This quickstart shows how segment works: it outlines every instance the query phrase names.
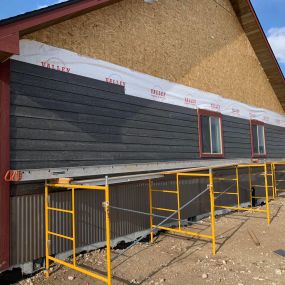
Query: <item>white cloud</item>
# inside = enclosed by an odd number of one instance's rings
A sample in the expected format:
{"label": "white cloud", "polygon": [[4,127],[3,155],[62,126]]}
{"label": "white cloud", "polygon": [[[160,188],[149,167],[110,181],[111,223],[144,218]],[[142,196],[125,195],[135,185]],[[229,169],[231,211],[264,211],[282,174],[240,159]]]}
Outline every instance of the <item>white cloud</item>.
{"label": "white cloud", "polygon": [[267,36],[270,44],[273,50],[276,57],[281,63],[285,63],[285,26],[283,27],[277,28],[273,28],[268,31],[268,35]]}

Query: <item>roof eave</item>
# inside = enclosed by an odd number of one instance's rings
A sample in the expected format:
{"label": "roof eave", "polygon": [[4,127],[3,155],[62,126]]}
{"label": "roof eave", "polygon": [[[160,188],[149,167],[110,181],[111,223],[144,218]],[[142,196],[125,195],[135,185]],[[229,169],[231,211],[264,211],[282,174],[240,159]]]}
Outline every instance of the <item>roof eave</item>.
{"label": "roof eave", "polygon": [[238,18],[251,44],[264,71],[267,76],[270,83],[275,93],[278,98],[283,109],[285,112],[285,79],[280,67],[269,43],[261,25],[255,12],[250,0],[230,0]]}
{"label": "roof eave", "polygon": [[4,61],[7,54],[11,56],[11,55],[15,54],[19,54],[19,42],[20,36],[27,34],[46,27],[66,20],[83,14],[93,10],[101,8],[105,6],[109,5],[122,0],[83,0],[85,1],[67,2],[62,5],[55,5],[55,9],[42,9],[38,11],[33,12],[31,16],[25,17],[16,17],[10,22],[0,25],[0,62]]}

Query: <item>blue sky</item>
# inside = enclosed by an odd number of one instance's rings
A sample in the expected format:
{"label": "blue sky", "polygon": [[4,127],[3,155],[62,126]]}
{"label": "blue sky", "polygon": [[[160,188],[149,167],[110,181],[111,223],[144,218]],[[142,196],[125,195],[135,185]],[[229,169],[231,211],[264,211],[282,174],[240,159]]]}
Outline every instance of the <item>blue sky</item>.
{"label": "blue sky", "polygon": [[[262,26],[266,34],[284,74],[285,74],[285,0],[251,0],[254,7],[258,16]],[[27,12],[33,10],[45,7],[54,4],[66,1],[67,0],[1,0],[0,19],[6,18]]]}
{"label": "blue sky", "polygon": [[258,17],[269,41],[281,67],[284,75],[285,73],[285,0],[251,0],[256,12]]}

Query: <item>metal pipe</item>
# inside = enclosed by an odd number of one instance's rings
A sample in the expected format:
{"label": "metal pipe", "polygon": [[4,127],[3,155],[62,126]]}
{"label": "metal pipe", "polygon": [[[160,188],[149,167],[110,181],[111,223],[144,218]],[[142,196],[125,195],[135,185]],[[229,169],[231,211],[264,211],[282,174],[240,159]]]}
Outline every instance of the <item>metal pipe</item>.
{"label": "metal pipe", "polygon": [[[145,234],[147,235],[144,235],[137,240],[135,241],[129,246],[119,254],[115,257],[114,257],[112,261],[113,261],[122,255],[135,245],[137,244],[147,236],[149,234]],[[183,205],[180,209],[181,210],[183,209],[193,202],[210,189],[209,188],[208,186],[207,188],[192,199]],[[173,213],[157,225],[152,229],[150,229],[150,234],[152,230],[155,229],[160,226],[175,215],[176,215],[179,209]]]}
{"label": "metal pipe", "polygon": [[108,180],[108,176],[105,176],[105,208],[106,228],[106,241],[107,261],[107,280],[108,280],[107,284],[110,285],[111,285],[112,281],[111,262],[111,246],[110,223],[110,210],[109,208],[110,204],[109,189]]}
{"label": "metal pipe", "polygon": [[209,169],[209,175],[210,173],[209,182],[210,202],[211,212],[211,221],[212,239],[212,252],[214,256],[216,253],[216,247],[215,230],[215,207],[214,190],[213,172],[213,170],[211,169]]}
{"label": "metal pipe", "polygon": [[[109,207],[112,209],[114,209],[128,212],[133,213],[144,215],[151,216],[159,218],[168,218],[167,216],[159,215],[157,214],[144,212],[131,209],[123,208],[118,207],[110,205]],[[179,221],[183,222],[187,222],[191,224],[201,224],[198,222],[194,222],[190,221],[187,219],[182,219]],[[178,221],[180,220],[175,218],[170,218],[169,220]]]}

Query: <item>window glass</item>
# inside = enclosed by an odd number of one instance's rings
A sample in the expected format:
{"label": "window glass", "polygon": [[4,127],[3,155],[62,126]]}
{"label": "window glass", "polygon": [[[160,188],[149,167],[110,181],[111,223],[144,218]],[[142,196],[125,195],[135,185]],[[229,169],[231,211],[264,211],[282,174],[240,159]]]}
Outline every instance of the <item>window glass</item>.
{"label": "window glass", "polygon": [[201,116],[200,119],[201,119],[201,123],[202,141],[202,152],[205,153],[211,153],[211,149],[210,134],[210,128],[209,117],[205,116]]}
{"label": "window glass", "polygon": [[221,154],[222,152],[221,131],[221,129],[220,118],[218,117],[201,115],[200,118],[201,129],[202,143],[202,152],[206,154]]}
{"label": "window glass", "polygon": [[252,129],[253,147],[253,151],[255,155],[263,155],[266,153],[265,146],[264,125],[260,125],[254,124],[253,126],[252,124]]}
{"label": "window glass", "polygon": [[211,126],[212,142],[212,153],[221,153],[221,137],[220,122],[220,118],[214,117],[210,117],[211,122]]}
{"label": "window glass", "polygon": [[259,154],[265,154],[265,146],[264,131],[264,126],[259,125],[257,129],[258,129],[258,136],[259,150]]}

